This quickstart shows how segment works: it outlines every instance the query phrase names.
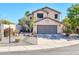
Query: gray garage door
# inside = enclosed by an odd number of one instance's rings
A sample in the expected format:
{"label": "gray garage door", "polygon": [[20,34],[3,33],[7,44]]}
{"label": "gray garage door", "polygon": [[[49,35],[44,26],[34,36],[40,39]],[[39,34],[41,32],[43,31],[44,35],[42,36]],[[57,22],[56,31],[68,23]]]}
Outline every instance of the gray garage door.
{"label": "gray garage door", "polygon": [[57,32],[57,26],[55,25],[38,25],[37,28],[37,33],[40,34],[56,34]]}

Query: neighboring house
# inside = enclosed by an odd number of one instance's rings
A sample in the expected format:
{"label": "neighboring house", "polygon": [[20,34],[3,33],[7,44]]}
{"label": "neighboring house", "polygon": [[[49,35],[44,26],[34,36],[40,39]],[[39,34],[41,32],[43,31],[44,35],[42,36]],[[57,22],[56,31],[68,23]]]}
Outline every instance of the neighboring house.
{"label": "neighboring house", "polygon": [[0,24],[0,29],[4,30],[5,29],[9,28],[9,27],[13,29],[14,32],[16,29],[16,25],[14,24],[6,25],[8,24]]}
{"label": "neighboring house", "polygon": [[14,24],[6,25],[8,24],[0,24],[0,35],[1,33],[4,37],[3,33],[4,35],[4,30],[8,28],[10,28],[14,30],[12,31],[16,31],[16,25]]}
{"label": "neighboring house", "polygon": [[35,11],[30,14],[29,15],[29,19],[32,20],[32,17],[33,15],[36,19],[36,21],[33,27],[33,32],[39,34],[53,34],[62,33],[63,32],[62,27],[63,29],[63,25],[62,22],[58,21],[60,20],[60,12],[55,10],[48,7],[44,7],[44,8],[39,9]]}

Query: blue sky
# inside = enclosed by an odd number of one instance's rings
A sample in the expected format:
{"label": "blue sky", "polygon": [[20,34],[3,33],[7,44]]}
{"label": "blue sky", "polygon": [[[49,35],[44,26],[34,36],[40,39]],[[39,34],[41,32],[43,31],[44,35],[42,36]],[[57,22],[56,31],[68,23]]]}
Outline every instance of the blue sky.
{"label": "blue sky", "polygon": [[51,8],[52,8],[61,12],[61,21],[67,14],[67,9],[73,4],[69,3],[50,3],[46,4],[42,3],[0,3],[0,18],[6,18],[11,21],[15,23],[18,23],[18,18],[19,20],[22,16],[23,18],[23,16],[25,12],[26,11],[30,11],[31,12],[37,9],[45,7],[45,5],[46,5]]}

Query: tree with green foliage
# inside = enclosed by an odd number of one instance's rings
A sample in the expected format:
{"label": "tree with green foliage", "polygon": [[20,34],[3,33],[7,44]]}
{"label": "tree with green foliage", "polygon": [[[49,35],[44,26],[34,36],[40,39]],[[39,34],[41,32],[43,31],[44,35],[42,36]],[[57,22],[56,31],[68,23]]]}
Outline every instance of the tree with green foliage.
{"label": "tree with green foliage", "polygon": [[64,17],[66,18],[63,20],[64,26],[65,24],[65,29],[63,29],[65,33],[72,33],[71,24],[70,25],[71,22],[69,18],[68,17]]}
{"label": "tree with green foliage", "polygon": [[13,23],[6,19],[1,19],[0,22],[3,24],[9,24],[7,25],[12,24],[13,24]]}
{"label": "tree with green foliage", "polygon": [[31,19],[28,26],[29,27],[29,31],[32,32],[34,23],[35,23],[36,19],[33,15],[32,17],[32,21]]}
{"label": "tree with green foliage", "polygon": [[25,14],[25,16],[28,16],[30,12],[28,11],[26,11]]}
{"label": "tree with green foliage", "polygon": [[70,21],[71,20],[67,17],[65,17],[65,19],[63,21],[64,25],[67,26],[71,26]]}
{"label": "tree with green foliage", "polygon": [[24,31],[28,31],[28,27],[29,19],[28,20],[29,11],[26,11],[24,15],[21,19],[18,20],[19,23],[18,24],[22,26],[24,28],[26,28],[26,30],[24,29],[21,30]]}
{"label": "tree with green foliage", "polygon": [[27,18],[25,15],[23,18],[22,16],[22,18],[18,20],[20,25],[22,25],[26,22]]}
{"label": "tree with green foliage", "polygon": [[25,16],[18,20],[20,22],[18,24],[22,25],[27,22],[28,22],[28,19],[29,11],[26,11],[24,15]]}
{"label": "tree with green foliage", "polygon": [[75,32],[76,29],[79,25],[79,4],[75,4],[73,5],[69,8],[68,9],[68,17],[70,20],[70,22],[71,26],[70,26],[73,32]]}
{"label": "tree with green foliage", "polygon": [[67,18],[64,19],[63,22],[68,28],[68,30],[69,30],[73,33],[75,33],[75,31],[77,28],[78,26],[79,28],[79,4],[74,4],[70,7],[69,7],[67,11],[68,11]]}

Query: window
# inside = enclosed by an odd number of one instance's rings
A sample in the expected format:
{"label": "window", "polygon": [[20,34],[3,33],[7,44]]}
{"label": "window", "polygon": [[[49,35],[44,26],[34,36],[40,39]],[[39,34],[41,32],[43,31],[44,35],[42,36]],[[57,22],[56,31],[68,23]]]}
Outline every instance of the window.
{"label": "window", "polygon": [[58,17],[58,14],[55,14],[55,19],[59,18]]}
{"label": "window", "polygon": [[29,18],[32,19],[32,17]]}
{"label": "window", "polygon": [[43,18],[43,13],[37,13],[37,17],[39,18]]}

